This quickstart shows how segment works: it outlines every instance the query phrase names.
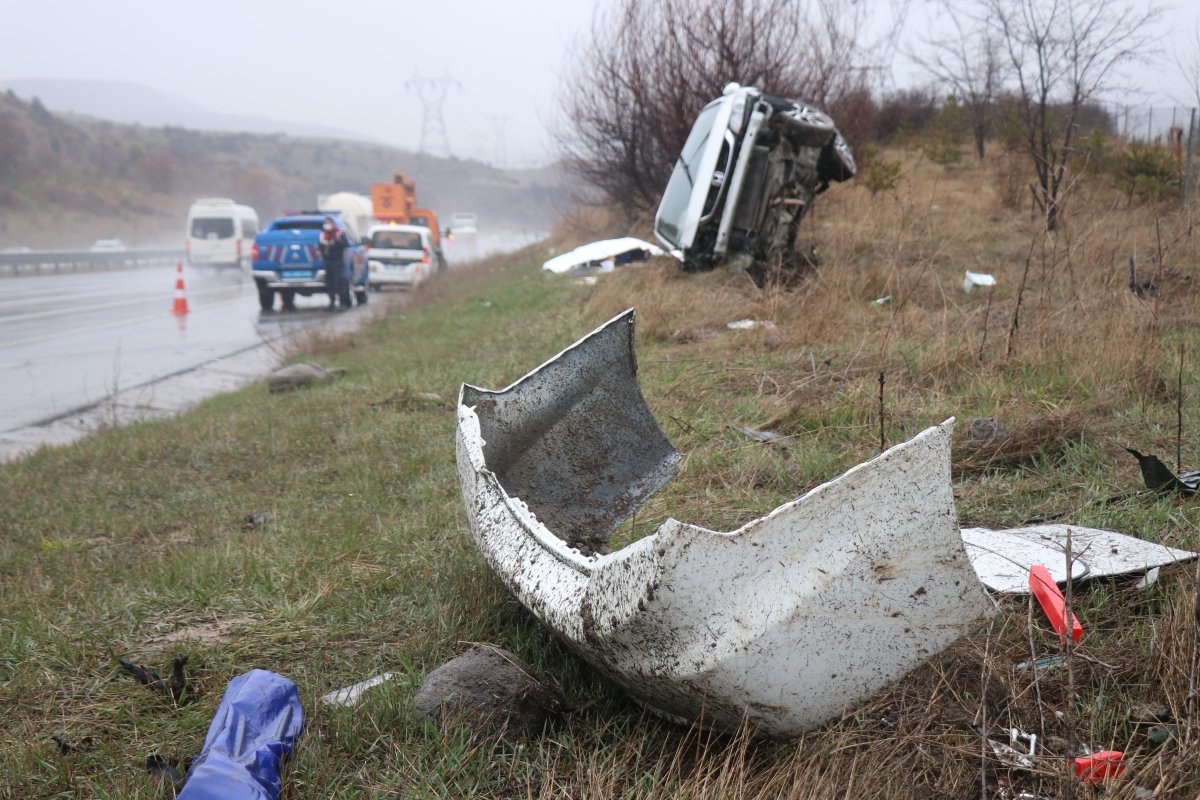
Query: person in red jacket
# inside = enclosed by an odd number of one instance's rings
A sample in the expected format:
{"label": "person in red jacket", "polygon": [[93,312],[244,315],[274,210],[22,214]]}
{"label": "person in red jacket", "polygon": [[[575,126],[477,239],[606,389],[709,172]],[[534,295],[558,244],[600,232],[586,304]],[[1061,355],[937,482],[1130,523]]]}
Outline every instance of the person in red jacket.
{"label": "person in red jacket", "polygon": [[331,216],[325,216],[318,244],[324,267],[326,292],[330,300],[329,310],[334,310],[339,301],[343,311],[351,309],[350,291],[345,266],[345,255],[349,242],[345,232],[337,228]]}

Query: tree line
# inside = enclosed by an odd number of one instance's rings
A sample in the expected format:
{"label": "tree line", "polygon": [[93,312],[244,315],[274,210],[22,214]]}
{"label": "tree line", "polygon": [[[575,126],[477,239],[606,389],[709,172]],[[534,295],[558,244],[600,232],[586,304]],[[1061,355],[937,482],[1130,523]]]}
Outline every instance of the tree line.
{"label": "tree line", "polygon": [[[862,0],[620,0],[597,14],[579,60],[562,85],[560,147],[568,167],[600,200],[632,217],[655,206],[698,111],[733,81],[809,102],[830,112],[851,144],[886,143],[901,132],[913,132],[931,124],[949,100],[966,124],[976,157],[982,159],[1002,120],[1009,144],[1018,147],[1028,168],[1027,189],[1049,232],[1058,228],[1084,136],[1107,122],[1095,101],[1120,78],[1123,68],[1159,56],[1154,46],[1163,11],[1157,4],[1124,0],[937,0],[935,29],[910,43],[898,40],[909,0],[890,0],[894,26],[882,32]],[[903,52],[922,68],[936,88],[883,91],[893,62]]]}

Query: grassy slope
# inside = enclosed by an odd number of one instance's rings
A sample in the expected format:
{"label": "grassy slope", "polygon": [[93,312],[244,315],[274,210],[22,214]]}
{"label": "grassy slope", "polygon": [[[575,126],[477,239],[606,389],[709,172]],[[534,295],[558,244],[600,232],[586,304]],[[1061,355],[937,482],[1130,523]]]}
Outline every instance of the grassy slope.
{"label": "grassy slope", "polygon": [[[1103,191],[1080,197],[1072,228],[1053,241],[1035,238],[1036,225],[995,205],[986,168],[949,173],[910,160],[903,194],[874,196],[842,186],[823,199],[808,224],[827,258],[821,276],[794,292],[758,292],[735,275],[684,276],[665,264],[608,276],[592,290],[538,272],[533,261],[447,289],[441,303],[403,312],[318,355],[323,364],[347,367],[347,377],[327,387],[271,397],[260,386],[208,401],[180,420],[142,424],[0,468],[0,717],[0,783],[13,797],[151,797],[159,792],[139,767],[147,754],[193,755],[229,677],[253,666],[281,671],[298,682],[310,724],[286,780],[293,797],[446,796],[697,797],[977,797],[980,741],[972,729],[984,708],[992,729],[1047,726],[1049,752],[1062,754],[1070,737],[1131,752],[1130,778],[1178,797],[1195,795],[1200,767],[1173,743],[1153,752],[1129,712],[1134,702],[1162,702],[1181,714],[1195,643],[1188,575],[1175,569],[1148,592],[1120,584],[1092,587],[1077,600],[1088,635],[1074,669],[1075,703],[1068,703],[1065,672],[1044,676],[1036,690],[1016,662],[1056,651],[1053,638],[1028,622],[1025,603],[1009,603],[989,631],[968,639],[864,707],[793,744],[714,740],[648,719],[539,630],[489,572],[469,540],[453,467],[453,413],[412,393],[433,392],[450,401],[460,381],[502,387],[623,307],[638,305],[640,378],[655,415],[686,457],[683,472],[619,533],[622,542],[646,534],[669,512],[718,529],[735,527],[878,451],[877,374],[886,373],[887,438],[895,442],[949,416],[995,415],[1016,432],[1007,450],[994,457],[960,440],[955,451],[960,518],[965,522],[1010,526],[1037,512],[1081,506],[1068,520],[1193,547],[1200,506],[1145,495],[1111,505],[1095,502],[1138,482],[1122,443],[1174,456],[1174,362],[1180,342],[1196,352],[1195,297],[1183,282],[1154,302],[1140,302],[1125,288],[1124,258],[1132,252],[1145,264],[1162,239],[1168,267],[1196,263],[1188,220],[1165,213],[1156,236],[1153,210],[1115,207]],[[413,717],[407,704],[423,673],[478,639],[510,647],[559,685],[577,711],[539,741],[516,751],[430,730]],[[163,666],[177,648],[192,652],[202,701],[179,709],[136,686],[115,667],[119,655]],[[355,710],[330,710],[315,704],[320,694],[382,670],[405,675]],[[1064,795],[1051,759],[1039,775],[999,775],[1042,795]],[[730,428],[742,424],[772,428],[793,437],[787,451],[750,443]],[[957,290],[964,267],[998,274],[994,301]],[[1018,330],[1008,355],[1008,332],[1031,240],[1035,242]],[[743,317],[774,319],[779,331],[730,332],[723,323]],[[1189,399],[1184,422],[1184,458],[1198,450],[1195,403]],[[48,736],[94,741],[94,749],[62,757]],[[246,530],[244,518],[267,513],[266,527]],[[181,629],[195,638],[171,644],[160,636]],[[1185,398],[1195,397],[1194,368],[1183,377]],[[200,638],[222,621],[232,626],[220,638]],[[867,302],[885,293],[896,299],[880,309]]]}

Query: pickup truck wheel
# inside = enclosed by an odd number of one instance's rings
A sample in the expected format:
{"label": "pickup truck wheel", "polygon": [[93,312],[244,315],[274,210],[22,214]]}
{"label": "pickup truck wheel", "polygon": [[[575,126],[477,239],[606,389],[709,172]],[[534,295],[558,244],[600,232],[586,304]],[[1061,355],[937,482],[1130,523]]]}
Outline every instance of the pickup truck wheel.
{"label": "pickup truck wheel", "polygon": [[293,290],[287,290],[285,289],[280,292],[282,299],[282,306],[284,310],[295,310],[295,305],[294,301],[296,292]]}
{"label": "pickup truck wheel", "polygon": [[274,291],[267,286],[264,281],[256,281],[260,306],[263,311],[272,311],[274,303]]}
{"label": "pickup truck wheel", "polygon": [[356,288],[354,291],[356,305],[366,305],[368,302],[368,291],[366,287]]}

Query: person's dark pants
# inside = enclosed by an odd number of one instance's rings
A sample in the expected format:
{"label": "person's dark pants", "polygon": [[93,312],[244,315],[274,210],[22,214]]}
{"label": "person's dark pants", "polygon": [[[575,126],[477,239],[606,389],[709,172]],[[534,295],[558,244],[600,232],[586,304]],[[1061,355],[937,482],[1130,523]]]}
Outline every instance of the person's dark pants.
{"label": "person's dark pants", "polygon": [[350,308],[351,304],[349,285],[342,265],[333,265],[325,264],[325,284],[331,307],[335,304],[335,300],[339,300],[343,308]]}

